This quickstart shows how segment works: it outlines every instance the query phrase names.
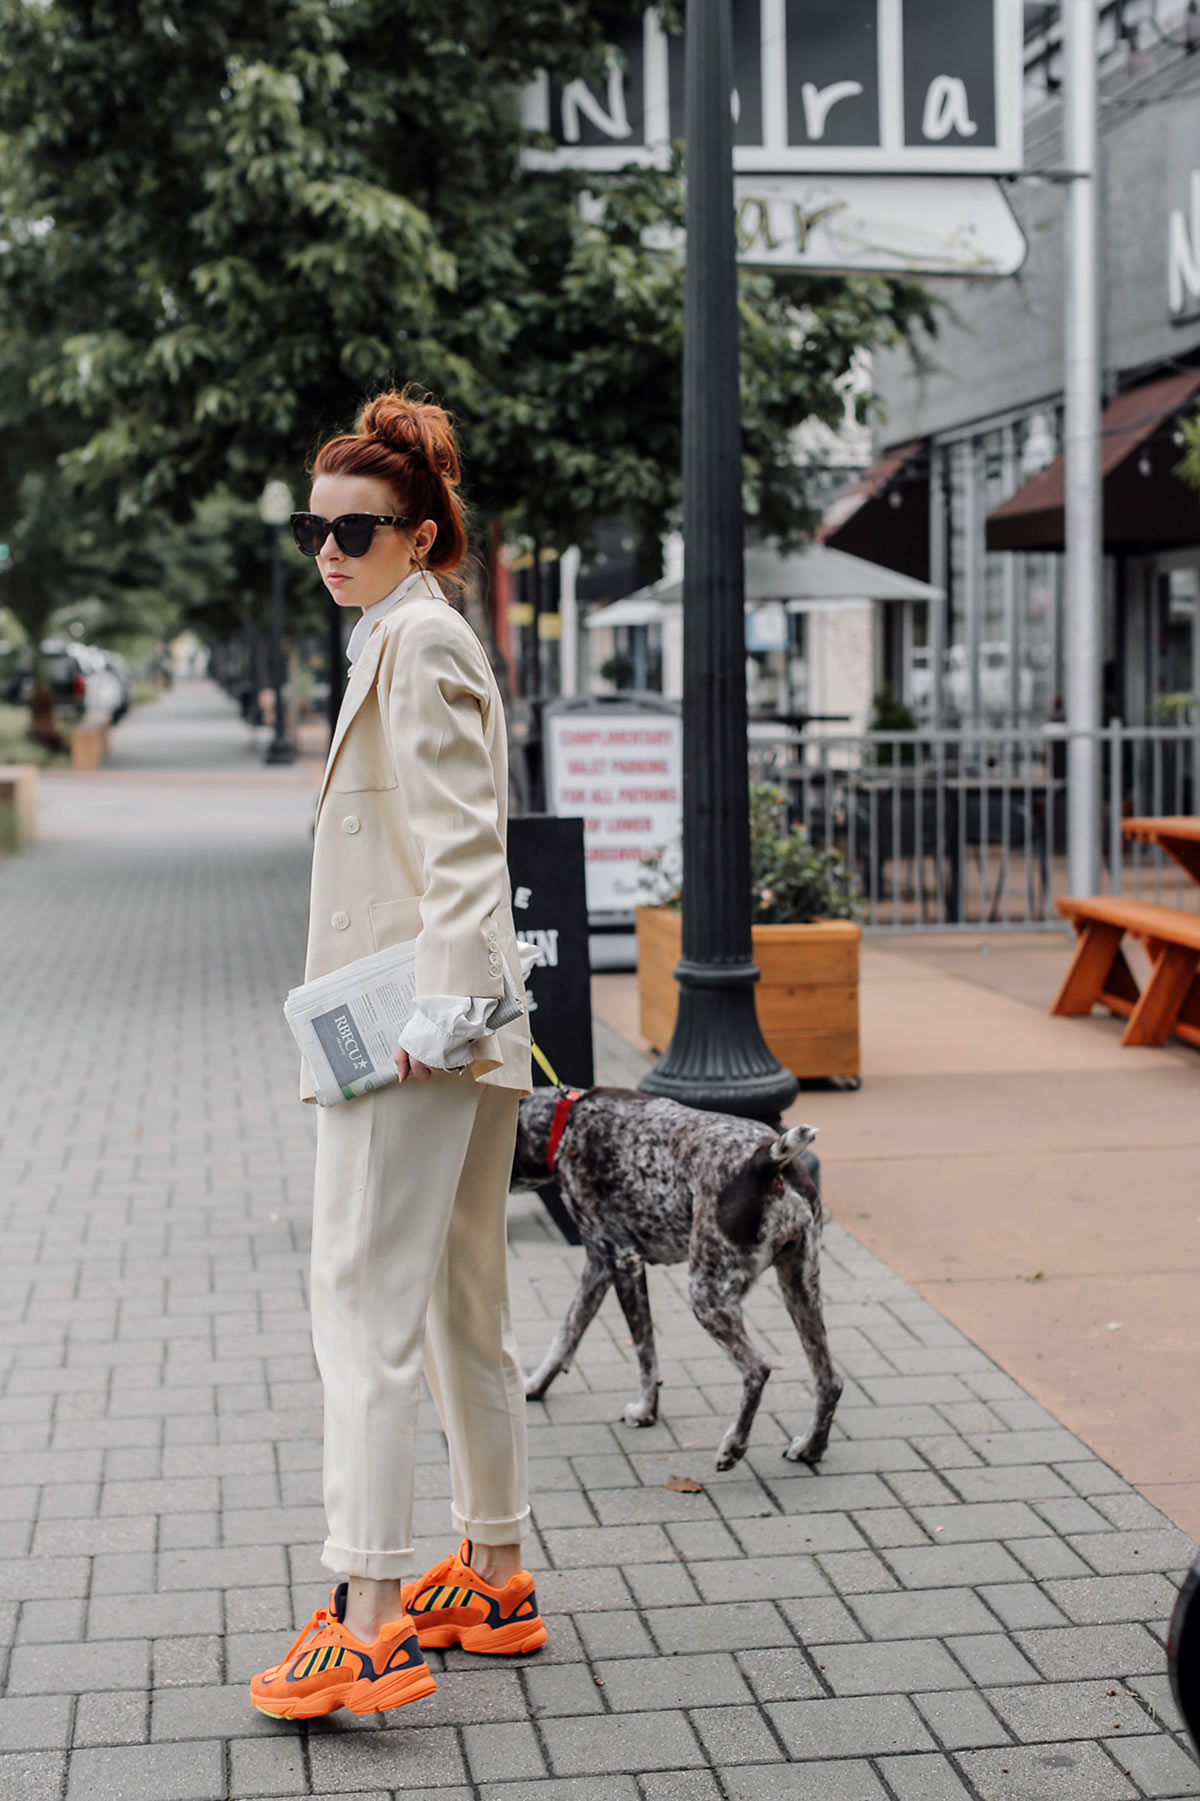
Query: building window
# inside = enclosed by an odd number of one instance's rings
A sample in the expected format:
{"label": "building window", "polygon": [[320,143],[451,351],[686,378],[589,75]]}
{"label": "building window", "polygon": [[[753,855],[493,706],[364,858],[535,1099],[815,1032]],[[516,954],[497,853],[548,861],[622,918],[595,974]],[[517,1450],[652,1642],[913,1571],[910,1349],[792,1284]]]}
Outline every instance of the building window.
{"label": "building window", "polygon": [[934,447],[934,472],[943,499],[947,601],[941,705],[950,722],[998,726],[1037,724],[1049,718],[1062,686],[1062,556],[1057,553],[988,552],[985,525],[989,514],[1059,452],[1061,433],[1061,410],[1046,408]]}

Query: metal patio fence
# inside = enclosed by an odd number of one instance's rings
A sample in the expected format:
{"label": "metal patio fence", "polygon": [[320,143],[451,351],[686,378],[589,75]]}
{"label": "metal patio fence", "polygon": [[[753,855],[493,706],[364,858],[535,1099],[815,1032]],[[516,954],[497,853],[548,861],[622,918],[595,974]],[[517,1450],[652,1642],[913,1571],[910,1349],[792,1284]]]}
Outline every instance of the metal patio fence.
{"label": "metal patio fence", "polygon": [[[843,735],[809,732],[751,749],[751,777],[783,788],[793,820],[805,827],[814,847],[836,846],[859,876],[866,928],[893,932],[1063,929],[1053,901],[1067,892],[1068,729],[1051,725],[1033,729],[961,729]],[[1160,851],[1124,837],[1121,823],[1129,817],[1195,814],[1200,801],[1200,725],[1128,727],[1116,721],[1096,734],[1103,767],[1101,834],[1104,890],[1200,910],[1200,888]]]}

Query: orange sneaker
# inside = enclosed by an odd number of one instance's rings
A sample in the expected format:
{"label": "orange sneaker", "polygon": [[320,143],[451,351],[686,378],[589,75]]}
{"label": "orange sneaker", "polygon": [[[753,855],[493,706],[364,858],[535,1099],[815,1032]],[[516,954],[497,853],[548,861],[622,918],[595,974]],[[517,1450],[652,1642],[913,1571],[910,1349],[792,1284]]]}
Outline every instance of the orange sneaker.
{"label": "orange sneaker", "polygon": [[251,1679],[250,1698],[256,1710],[279,1719],[306,1719],[326,1715],[343,1706],[360,1715],[398,1707],[433,1693],[437,1685],[422,1656],[412,1619],[406,1614],[384,1626],[374,1643],[366,1646],[351,1636],[343,1624],[348,1584],[341,1583],[332,1591],[329,1608],[317,1610],[280,1663]]}
{"label": "orange sneaker", "polygon": [[418,1642],[423,1649],[442,1649],[457,1645],[472,1653],[518,1655],[536,1650],[547,1642],[548,1633],[539,1614],[532,1575],[522,1569],[502,1588],[491,1587],[470,1566],[471,1541],[464,1540],[458,1552],[451,1554],[402,1591],[402,1605],[415,1622]]}

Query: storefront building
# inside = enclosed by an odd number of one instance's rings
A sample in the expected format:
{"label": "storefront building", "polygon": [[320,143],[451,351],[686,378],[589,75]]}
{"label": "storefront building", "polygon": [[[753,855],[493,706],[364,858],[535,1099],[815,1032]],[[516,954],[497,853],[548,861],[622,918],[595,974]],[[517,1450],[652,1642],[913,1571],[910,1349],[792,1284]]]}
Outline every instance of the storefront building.
{"label": "storefront building", "polygon": [[[876,463],[826,515],[824,541],[935,584],[947,599],[898,609],[886,652],[886,674],[919,716],[948,722],[1037,724],[1060,713],[1064,681],[1062,413],[1064,179],[1060,100],[1056,86],[1056,7],[1037,7],[1041,37],[1030,46],[1025,178],[1012,184],[1009,195],[1030,246],[1024,269],[1013,279],[929,283],[945,304],[927,367],[917,370],[907,353],[888,353],[875,372],[887,415]],[[1200,56],[1186,49],[1189,25],[1200,44],[1200,20],[1162,0],[1157,8],[1102,6],[1101,155],[1104,514],[1104,701],[1106,716],[1138,725],[1187,714],[1187,696],[1200,696],[1200,498],[1179,480],[1180,422],[1200,406]],[[1118,32],[1122,10],[1138,18]]]}

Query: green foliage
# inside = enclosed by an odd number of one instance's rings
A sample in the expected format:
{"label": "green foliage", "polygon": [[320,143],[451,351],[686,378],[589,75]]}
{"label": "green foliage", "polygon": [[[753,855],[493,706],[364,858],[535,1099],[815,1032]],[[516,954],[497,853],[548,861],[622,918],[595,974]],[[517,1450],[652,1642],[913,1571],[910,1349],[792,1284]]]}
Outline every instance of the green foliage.
{"label": "green foliage", "polygon": [[[459,417],[476,514],[561,549],[621,514],[651,543],[679,514],[682,258],[645,248],[646,227],[682,221],[678,172],[596,178],[521,175],[515,88],[539,66],[561,78],[602,73],[605,36],[641,16],[640,0],[276,0],[267,8],[226,0],[0,0],[0,459],[0,534],[24,543],[22,617],[32,622],[99,580],[91,547],[140,559],[119,594],[208,632],[235,627],[264,576],[265,536],[248,513],[267,478],[284,477],[302,495],[305,457],[322,434],[349,422],[367,391],[412,378],[436,392]],[[840,424],[854,352],[901,339],[932,323],[924,291],[909,282],[742,273],[741,286],[746,505],[766,531],[793,534],[810,522],[807,479],[789,453],[793,429],[808,418]],[[63,523],[71,510],[95,543],[76,547]],[[57,522],[54,556],[36,553],[47,517]],[[163,520],[197,521],[186,542],[162,530]],[[602,188],[603,208],[580,209],[583,188]],[[41,486],[5,480],[14,464]]]}
{"label": "green foliage", "polygon": [[1192,693],[1183,691],[1156,695],[1153,700],[1152,713],[1155,720],[1170,726],[1181,726],[1190,723],[1194,709],[1200,706],[1200,697]]}
{"label": "green foliage", "polygon": [[0,764],[29,764],[43,768],[68,765],[70,758],[69,748],[52,749],[48,743],[29,736],[29,712],[27,708],[0,703]]}
{"label": "green foliage", "polygon": [[1174,473],[1192,488],[1200,490],[1200,411],[1180,423],[1184,442],[1184,456],[1175,467]]}
{"label": "green foliage", "polygon": [[[915,732],[918,728],[918,720],[911,708],[897,697],[889,683],[885,683],[873,697],[869,731],[882,733]],[[897,761],[907,766],[915,762],[915,746],[880,743],[872,746],[872,761],[881,766],[890,766]]]}
{"label": "green foliage", "polygon": [[[750,784],[750,847],[752,924],[809,923],[818,919],[856,919],[861,909],[858,881],[836,849],[815,850],[801,826],[789,825],[784,792],[769,784]],[[678,907],[682,905],[683,875],[681,848],[678,841],[642,858],[641,888],[646,904]]]}
{"label": "green foliage", "polygon": [[754,924],[807,923],[817,919],[853,919],[859,914],[858,882],[836,849],[815,850],[802,827],[789,824],[784,792],[768,784],[750,785],[750,852]]}
{"label": "green foliage", "polygon": [[634,666],[630,658],[622,653],[616,653],[600,665],[599,676],[619,690],[631,688],[633,684]]}

